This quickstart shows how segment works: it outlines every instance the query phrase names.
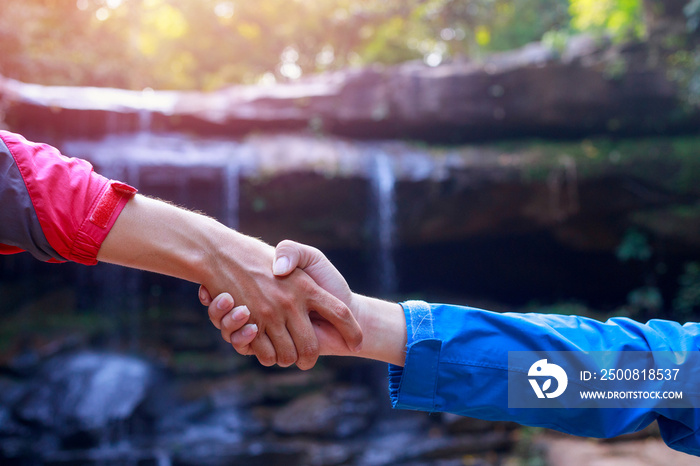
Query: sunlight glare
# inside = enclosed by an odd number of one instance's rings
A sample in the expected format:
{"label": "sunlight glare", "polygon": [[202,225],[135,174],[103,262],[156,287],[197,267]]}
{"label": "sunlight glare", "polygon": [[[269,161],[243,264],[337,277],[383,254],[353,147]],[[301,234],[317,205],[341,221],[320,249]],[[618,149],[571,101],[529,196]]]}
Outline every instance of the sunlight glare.
{"label": "sunlight glare", "polygon": [[214,13],[219,17],[224,19],[228,19],[232,18],[235,12],[235,8],[233,2],[227,1],[222,2],[218,2],[214,8]]}
{"label": "sunlight glare", "polygon": [[266,72],[259,78],[257,83],[260,85],[265,86],[270,86],[276,84],[277,81],[273,73],[269,72]]}
{"label": "sunlight glare", "polygon": [[100,21],[104,21],[108,19],[110,15],[108,8],[104,7],[100,7],[95,13],[96,18]]}
{"label": "sunlight glare", "polygon": [[285,77],[289,79],[294,80],[300,78],[302,74],[301,68],[295,63],[285,63],[280,66],[280,74]]}
{"label": "sunlight glare", "polygon": [[335,54],[332,46],[327,45],[322,48],[324,49],[316,55],[316,63],[318,67],[324,68],[330,66],[334,62],[335,58]]}
{"label": "sunlight glare", "polygon": [[299,53],[296,48],[289,46],[284,49],[280,56],[281,64],[279,68],[280,75],[292,80],[298,79],[302,74],[302,68],[296,63],[299,58]]}

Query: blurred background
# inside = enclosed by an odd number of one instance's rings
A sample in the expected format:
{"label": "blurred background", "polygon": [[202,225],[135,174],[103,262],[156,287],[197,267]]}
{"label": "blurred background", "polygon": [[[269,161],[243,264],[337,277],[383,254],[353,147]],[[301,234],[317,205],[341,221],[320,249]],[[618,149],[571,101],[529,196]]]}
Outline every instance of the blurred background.
{"label": "blurred background", "polygon": [[[141,192],[207,213],[231,227],[274,244],[285,237],[320,247],[344,274],[353,290],[394,300],[421,299],[506,311],[575,314],[598,318],[697,320],[700,309],[700,2],[696,0],[256,0],[3,0],[0,6],[0,126],[92,162],[100,174],[135,185]],[[655,424],[638,434],[608,441],[575,439],[551,431],[446,415],[390,411],[384,363],[326,357],[311,371],[262,367],[227,347],[199,304],[196,284],[107,265],[43,264],[24,254],[0,257],[0,457],[2,464],[169,465],[231,464],[290,465],[486,465],[631,464],[690,464],[693,459],[664,447]]]}

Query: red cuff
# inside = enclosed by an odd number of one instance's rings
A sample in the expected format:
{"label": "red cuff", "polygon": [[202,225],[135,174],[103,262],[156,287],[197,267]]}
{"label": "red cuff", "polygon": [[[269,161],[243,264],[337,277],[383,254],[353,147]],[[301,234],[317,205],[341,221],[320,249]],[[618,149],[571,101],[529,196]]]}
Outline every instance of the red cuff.
{"label": "red cuff", "polygon": [[115,181],[110,181],[96,201],[87,219],[83,224],[77,234],[69,255],[68,259],[86,265],[94,265],[98,262],[96,257],[102,244],[125,205],[137,191],[134,187]]}

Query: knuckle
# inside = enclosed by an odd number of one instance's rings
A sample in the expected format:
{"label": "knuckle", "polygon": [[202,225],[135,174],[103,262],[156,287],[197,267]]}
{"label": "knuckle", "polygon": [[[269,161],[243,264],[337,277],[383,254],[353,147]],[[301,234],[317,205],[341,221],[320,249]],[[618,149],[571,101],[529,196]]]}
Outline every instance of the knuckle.
{"label": "knuckle", "polygon": [[302,370],[308,370],[314,367],[318,358],[317,357],[316,355],[310,355],[310,354],[305,357],[300,357],[297,362],[297,367]]}
{"label": "knuckle", "polygon": [[257,357],[260,364],[266,367],[274,366],[275,362],[275,361],[273,357],[268,357],[270,356],[258,354]]}
{"label": "knuckle", "polygon": [[294,244],[296,244],[292,241],[288,239],[284,239],[277,244],[277,248],[286,248],[293,247]]}
{"label": "knuckle", "polygon": [[264,321],[271,319],[274,314],[274,310],[272,306],[265,304],[260,304],[256,309],[256,311],[258,315],[259,320]]}
{"label": "knuckle", "polygon": [[316,283],[308,276],[300,277],[301,278],[296,285],[297,293],[298,296],[310,297],[314,297],[320,295],[321,293],[320,289]]}
{"label": "knuckle", "polygon": [[312,369],[315,365],[316,361],[315,360],[307,361],[302,361],[300,360],[297,364],[297,366],[300,370],[305,371]]}
{"label": "knuckle", "polygon": [[319,354],[319,349],[318,345],[311,343],[302,346],[299,350],[299,360],[313,360],[317,358]]}
{"label": "knuckle", "polygon": [[354,316],[347,306],[341,305],[343,306],[335,306],[335,313],[337,317],[344,321],[354,321]]}
{"label": "knuckle", "polygon": [[250,345],[243,345],[237,344],[234,342],[232,342],[232,346],[237,353],[244,356],[252,355],[253,354],[250,348]]}
{"label": "knuckle", "polygon": [[279,355],[278,360],[278,364],[283,367],[288,367],[292,365],[296,362],[297,362],[297,356],[294,352],[291,352],[287,353],[283,353]]}
{"label": "knuckle", "polygon": [[281,326],[277,325],[268,325],[265,331],[269,338],[274,342],[278,342],[286,336],[287,332],[286,327]]}
{"label": "knuckle", "polygon": [[286,292],[281,294],[278,298],[278,303],[280,307],[286,310],[292,309],[296,307],[296,295],[290,292]]}

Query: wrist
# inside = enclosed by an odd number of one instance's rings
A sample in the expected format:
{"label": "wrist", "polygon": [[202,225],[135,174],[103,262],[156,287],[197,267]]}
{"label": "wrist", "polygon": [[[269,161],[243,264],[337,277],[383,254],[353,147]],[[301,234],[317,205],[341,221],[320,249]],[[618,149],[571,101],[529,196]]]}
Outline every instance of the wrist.
{"label": "wrist", "polygon": [[354,294],[350,307],[357,318],[363,332],[363,346],[358,356],[382,361],[401,366],[404,366],[407,339],[405,317],[403,308],[400,304],[369,297]]}
{"label": "wrist", "polygon": [[202,278],[201,283],[205,285],[213,296],[223,292],[234,293],[239,285],[245,280],[249,280],[258,275],[271,275],[271,270],[274,251],[272,247],[254,238],[246,236],[217,222],[217,226],[211,229],[211,232],[204,241],[204,251],[202,263],[198,265],[199,273]]}

